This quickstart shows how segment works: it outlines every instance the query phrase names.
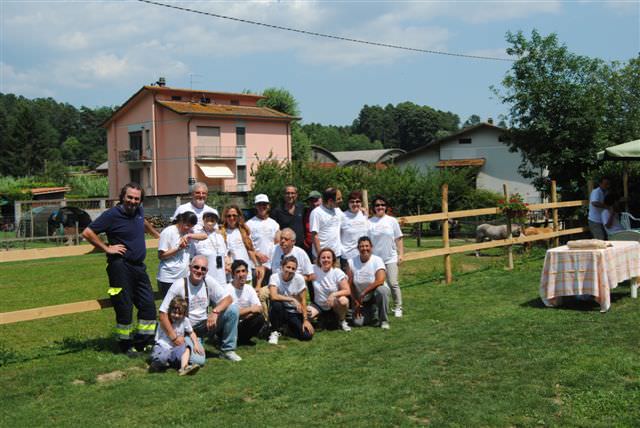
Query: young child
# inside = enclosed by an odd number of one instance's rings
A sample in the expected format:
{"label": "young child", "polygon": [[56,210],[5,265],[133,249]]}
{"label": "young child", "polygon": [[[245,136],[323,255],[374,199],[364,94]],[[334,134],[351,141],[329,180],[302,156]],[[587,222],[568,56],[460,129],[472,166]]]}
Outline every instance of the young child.
{"label": "young child", "polygon": [[[159,323],[156,333],[155,341],[155,345],[152,351],[151,358],[150,371],[155,372],[164,370],[168,367],[179,368],[178,373],[180,376],[187,375],[193,375],[199,370],[200,366],[188,364],[192,352],[205,354],[193,330],[189,319],[185,316],[188,308],[186,300],[182,297],[177,296],[171,300],[169,307],[169,317],[172,332],[167,332],[166,327]],[[176,346],[176,342],[181,343]]]}

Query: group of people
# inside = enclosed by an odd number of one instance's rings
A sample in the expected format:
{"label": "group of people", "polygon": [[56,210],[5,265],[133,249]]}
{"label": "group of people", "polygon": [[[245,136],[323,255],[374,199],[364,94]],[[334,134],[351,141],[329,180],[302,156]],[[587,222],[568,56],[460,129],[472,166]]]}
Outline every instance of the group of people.
{"label": "group of people", "polygon": [[[220,214],[216,209],[207,205],[208,189],[203,182],[192,186],[192,200],[178,207],[173,217],[174,223],[159,233],[144,219],[143,191],[137,183],[129,183],[121,191],[119,204],[105,212],[85,229],[82,236],[107,254],[108,291],[116,313],[116,335],[121,351],[134,355],[152,346],[150,369],[157,372],[173,366],[182,375],[195,373],[205,362],[204,339],[218,342],[221,357],[233,361],[242,360],[236,352],[237,343],[251,343],[252,337],[266,338],[270,344],[277,344],[280,336],[285,333],[300,340],[311,340],[318,325],[349,331],[355,326],[373,325],[389,330],[389,305],[393,301],[393,314],[398,318],[403,316],[402,295],[398,280],[398,268],[404,255],[403,236],[397,220],[388,214],[389,203],[383,196],[372,198],[372,216],[363,204],[362,193],[355,190],[348,195],[346,212],[341,210],[342,196],[340,190],[333,188],[309,193],[306,206],[299,202],[296,186],[285,186],[282,205],[272,209],[268,195],[260,194],[254,198],[255,216],[245,222],[242,210],[236,205],[227,205]],[[153,291],[145,267],[145,231],[159,238],[157,286],[162,297],[157,326]],[[133,305],[138,308],[137,325],[133,321]],[[97,234],[107,234],[107,243],[103,242]]]}

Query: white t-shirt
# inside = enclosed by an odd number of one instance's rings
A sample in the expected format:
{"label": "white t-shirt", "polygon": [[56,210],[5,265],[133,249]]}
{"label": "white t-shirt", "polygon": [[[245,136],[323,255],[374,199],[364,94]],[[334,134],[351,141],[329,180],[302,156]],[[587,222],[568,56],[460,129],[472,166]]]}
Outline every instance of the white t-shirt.
{"label": "white t-shirt", "polygon": [[203,227],[203,217],[204,213],[208,212],[212,212],[218,214],[216,210],[208,205],[204,204],[203,208],[198,208],[193,205],[191,201],[190,202],[180,205],[176,210],[171,218],[172,221],[175,221],[176,217],[180,214],[184,212],[191,211],[195,213],[198,219],[197,224],[194,228],[194,233],[200,233],[204,230]]}
{"label": "white t-shirt", "polygon": [[279,230],[279,226],[277,222],[271,218],[261,219],[255,216],[246,222],[251,232],[250,236],[256,251],[262,253],[271,259],[274,249],[275,238],[276,234]]}
{"label": "white t-shirt", "polygon": [[[269,283],[269,287],[277,287],[278,293],[283,296],[296,296],[307,289],[304,278],[300,275],[296,273],[291,280],[287,282],[283,281],[281,274],[271,275]],[[290,302],[284,302],[285,306],[291,311],[295,311],[296,305]]]}
{"label": "white t-shirt", "polygon": [[241,289],[236,288],[230,283],[227,284],[227,289],[233,298],[233,302],[237,304],[239,309],[246,308],[257,305],[261,305],[260,301],[257,294],[255,290],[251,285],[246,284],[245,283]]}
{"label": "white t-shirt", "polygon": [[[188,273],[188,269],[190,257],[190,253],[189,246],[180,250],[172,256],[165,259],[161,259],[159,264],[157,276],[158,281],[168,283],[172,283],[178,279],[185,277]],[[161,232],[158,245],[158,251],[167,251],[178,247],[181,236],[176,225],[172,225],[167,227]]]}
{"label": "white t-shirt", "polygon": [[368,236],[368,232],[369,226],[367,217],[359,210],[355,213],[348,211],[344,212],[341,224],[340,233],[342,249],[342,256],[349,259],[358,255],[357,243],[359,238],[363,236]]}
{"label": "white t-shirt", "polygon": [[397,220],[393,217],[386,215],[382,217],[373,216],[369,220],[369,233],[373,246],[373,253],[381,258],[385,264],[392,263],[397,263],[398,259],[397,247],[395,240],[403,236]]}
{"label": "white t-shirt", "polygon": [[598,202],[603,203],[607,193],[598,186],[591,193],[589,200],[588,220],[597,223],[601,223],[602,221],[601,215],[602,215],[603,208],[599,208],[592,205],[591,202]]}
{"label": "white t-shirt", "polygon": [[[353,258],[348,261],[353,277],[353,284],[360,295],[370,284],[374,282],[376,273],[381,269],[386,271],[384,263],[380,257],[372,254],[367,262],[363,263],[359,255]],[[367,300],[372,297],[372,293],[370,293],[364,298]]]}
{"label": "white t-shirt", "polygon": [[[195,241],[194,245],[195,255],[203,255],[207,257],[208,261],[208,275],[211,276],[220,283],[226,283],[225,261],[224,259],[228,254],[228,248],[221,234],[216,231],[216,232],[209,233],[207,239],[200,241]],[[219,270],[217,267],[216,258],[221,256],[222,266]]]}
{"label": "white t-shirt", "polygon": [[[173,348],[174,346],[173,342],[166,333],[159,323],[156,332],[155,340],[156,344],[164,348],[169,349]],[[181,336],[190,335],[192,331],[192,326],[188,318],[185,317],[180,321],[176,323],[172,323],[172,326],[177,336]]]}
{"label": "white t-shirt", "polygon": [[[224,298],[230,294],[224,284],[219,283],[211,277],[207,275],[206,280],[196,286],[193,285],[187,276],[189,307],[189,321],[194,324],[207,319],[207,309],[209,305],[207,298],[207,293],[212,304],[216,305]],[[171,300],[177,296],[185,298],[184,279],[182,278],[172,284],[160,306],[159,311],[167,313]],[[207,289],[204,285],[206,281]]]}
{"label": "white t-shirt", "polygon": [[[342,220],[343,214],[340,208],[328,209],[323,204],[313,209],[310,215],[310,230],[317,233],[320,244],[320,248],[331,248],[337,257],[341,256],[340,226]],[[313,246],[313,255],[317,256],[315,246]]]}
{"label": "white t-shirt", "polygon": [[625,230],[620,223],[618,214],[614,212],[614,219],[612,223],[611,227],[607,228],[606,225],[609,220],[611,214],[608,209],[603,209],[601,215],[601,222],[605,229],[608,235]]}
{"label": "white t-shirt", "polygon": [[230,229],[226,229],[226,240],[229,252],[233,260],[244,260],[248,265],[249,271],[248,282],[251,278],[251,271],[254,267],[253,263],[249,256],[248,252],[244,244],[240,230],[237,228],[232,230]]}
{"label": "white t-shirt", "polygon": [[[296,272],[301,275],[308,275],[313,273],[313,267],[307,253],[302,249],[296,246],[293,246],[289,254],[285,255],[295,257],[298,262]],[[281,261],[285,256],[281,247],[278,244],[275,248],[271,262],[270,267],[273,276],[277,274],[281,271]]]}
{"label": "white t-shirt", "polygon": [[330,294],[340,290],[339,283],[343,280],[347,278],[346,274],[341,270],[337,268],[331,268],[328,272],[324,272],[319,266],[314,265],[314,269],[315,279],[313,280],[314,296],[314,303],[316,304],[324,310],[329,310],[330,306],[327,304],[327,300]]}

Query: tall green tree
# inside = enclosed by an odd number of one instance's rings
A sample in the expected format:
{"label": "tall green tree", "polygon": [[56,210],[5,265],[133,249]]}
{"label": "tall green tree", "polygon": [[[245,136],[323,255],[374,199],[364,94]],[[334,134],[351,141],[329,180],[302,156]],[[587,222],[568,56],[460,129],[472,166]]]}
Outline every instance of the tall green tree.
{"label": "tall green tree", "polygon": [[573,196],[581,194],[586,181],[586,173],[595,167],[595,153],[607,143],[607,133],[605,127],[606,104],[605,100],[607,95],[605,79],[607,66],[603,61],[575,54],[569,51],[565,45],[559,43],[556,35],[543,36],[534,30],[529,39],[521,32],[507,34],[508,54],[516,58],[509,72],[502,82],[503,91],[496,91],[502,102],[508,105],[511,128],[511,147],[522,152],[524,156],[519,169],[523,175],[534,179],[539,189],[544,190],[547,184],[541,171],[548,168],[549,176],[557,181],[563,194]]}
{"label": "tall green tree", "polygon": [[[290,92],[283,88],[278,88],[272,87],[264,90],[262,94],[265,98],[258,101],[259,106],[271,108],[280,112],[296,117],[300,116],[300,110],[296,99]],[[301,128],[299,122],[295,121],[291,123],[292,151],[292,160],[305,160],[309,159],[311,153],[310,142],[308,137]]]}

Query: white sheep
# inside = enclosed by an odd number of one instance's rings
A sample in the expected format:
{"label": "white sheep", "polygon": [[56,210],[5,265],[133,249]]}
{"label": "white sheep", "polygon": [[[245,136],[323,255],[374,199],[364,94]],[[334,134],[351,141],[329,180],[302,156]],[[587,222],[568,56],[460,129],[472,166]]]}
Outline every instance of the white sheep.
{"label": "white sheep", "polygon": [[[486,241],[496,240],[507,239],[508,236],[507,231],[507,225],[498,225],[482,224],[476,227],[476,242],[478,243]],[[515,224],[512,227],[512,236],[516,237],[520,235],[521,230],[519,225]],[[476,250],[476,256],[479,257],[479,252],[480,251]]]}

